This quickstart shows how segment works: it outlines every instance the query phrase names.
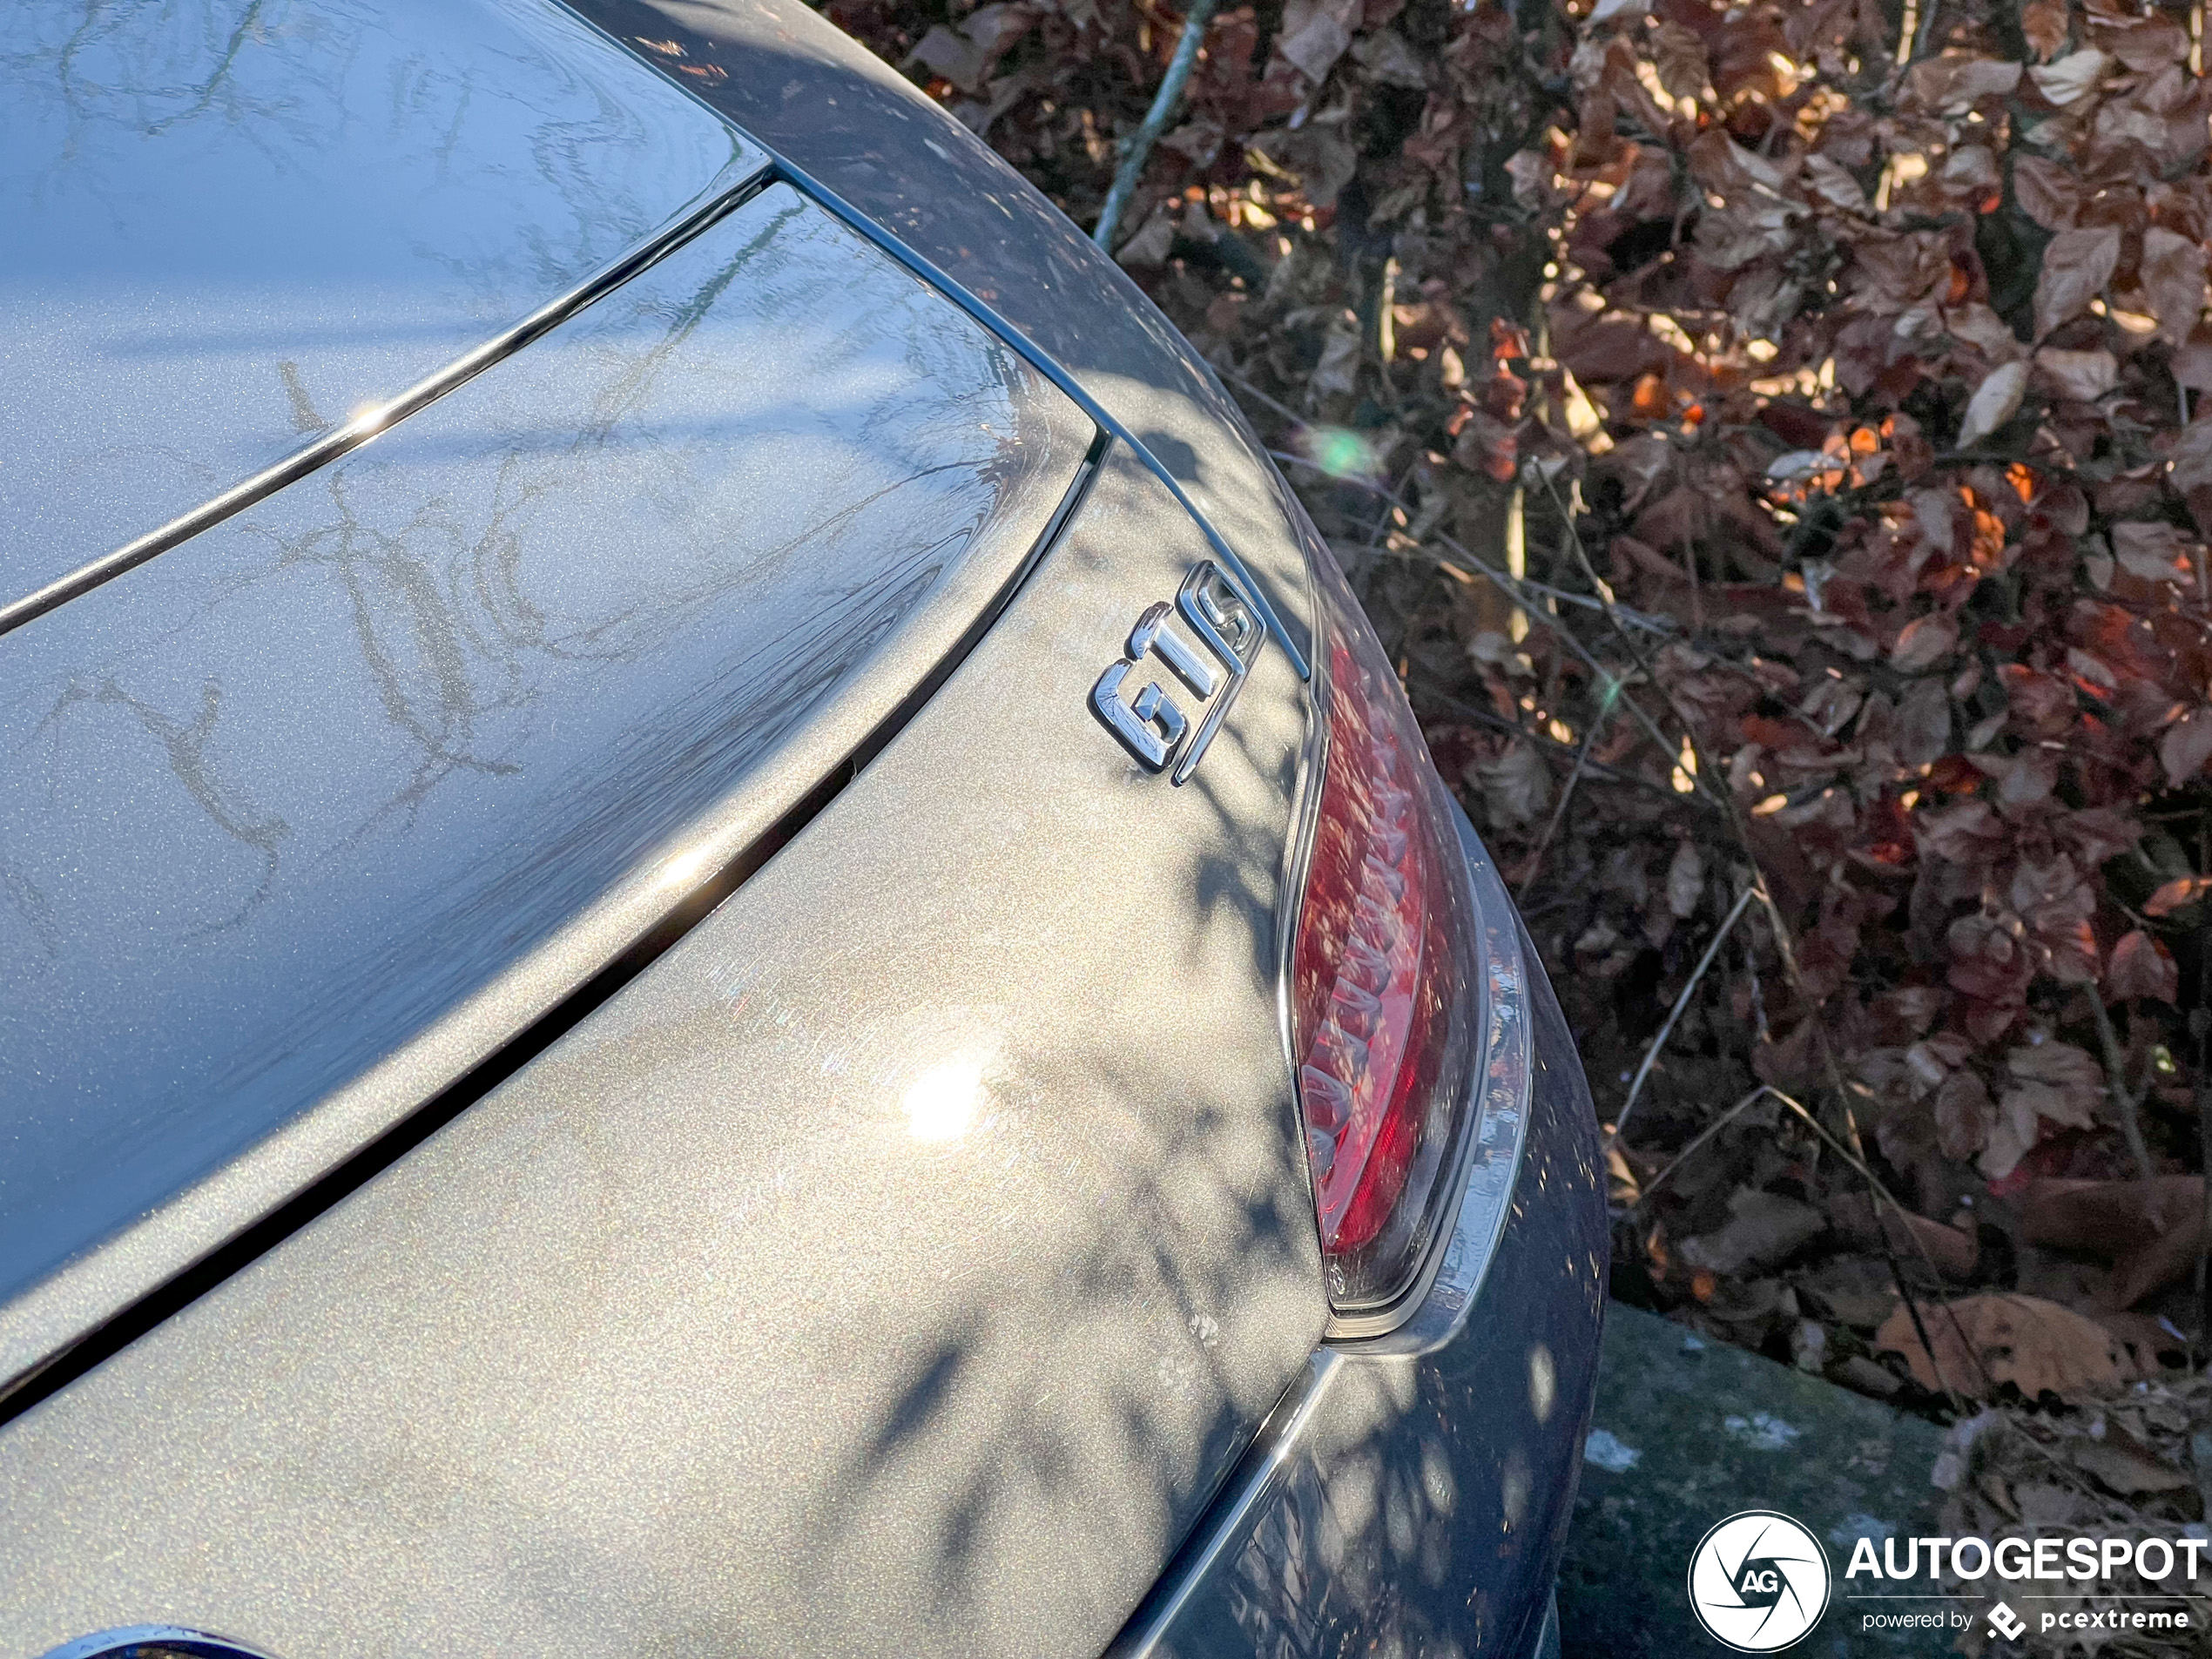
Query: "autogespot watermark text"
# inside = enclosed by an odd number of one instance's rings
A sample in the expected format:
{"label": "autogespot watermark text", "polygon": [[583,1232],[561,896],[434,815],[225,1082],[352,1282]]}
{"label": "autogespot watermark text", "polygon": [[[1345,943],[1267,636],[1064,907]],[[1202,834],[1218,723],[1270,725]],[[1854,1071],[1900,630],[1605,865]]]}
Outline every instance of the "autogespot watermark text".
{"label": "autogespot watermark text", "polygon": [[1979,1537],[1915,1537],[1901,1540],[1894,1536],[1882,1539],[1878,1553],[1873,1539],[1858,1538],[1844,1576],[1849,1581],[1865,1575],[1882,1581],[1949,1575],[1963,1581],[1978,1581],[1992,1575],[2006,1581],[2089,1581],[2132,1568],[2143,1580],[2161,1583],[2181,1570],[2188,1581],[2195,1581],[2212,1540],[2188,1537],[2128,1539],[2072,1536],[2000,1539],[1993,1543]]}
{"label": "autogespot watermark text", "polygon": [[[2067,1585],[2062,1595],[2044,1595],[2026,1588],[2008,1593],[2026,1603],[2047,1599],[2066,1603],[2055,1610],[2020,1614],[2001,1599],[1986,1615],[1993,1634],[2013,1639],[2027,1630],[2104,1633],[2183,1630],[2196,1627],[2190,1609],[2179,1604],[2206,1568],[2212,1540],[2189,1536],[2128,1538],[2061,1535],[2000,1538],[1927,1536],[1856,1539],[1844,1576],[1847,1596],[1861,1583],[1952,1581],[1967,1587],[1952,1594],[1979,1600],[1999,1583]],[[1861,1628],[1869,1631],[1967,1628],[1974,1615],[1966,1608],[1868,1610],[1860,1614]],[[2080,1588],[2130,1572],[2153,1592],[2123,1595]]]}
{"label": "autogespot watermark text", "polygon": [[[1968,1631],[1985,1621],[1988,1635],[2013,1642],[2032,1629],[2096,1637],[2126,1632],[2182,1632],[2204,1628],[2208,1610],[2186,1603],[2208,1593],[2195,1585],[2207,1572],[2212,1541],[2193,1527],[2180,1537],[2113,1538],[2068,1534],[2028,1537],[1852,1535],[1841,1599],[1860,1604],[1849,1612],[1864,1632]],[[1702,1537],[1690,1559],[1686,1587],[1690,1608],[1709,1635],[1740,1653],[1771,1653],[1793,1646],[1817,1628],[1831,1604],[1831,1565],[1821,1541],[1800,1521],[1774,1510],[1746,1510],[1716,1523]]]}

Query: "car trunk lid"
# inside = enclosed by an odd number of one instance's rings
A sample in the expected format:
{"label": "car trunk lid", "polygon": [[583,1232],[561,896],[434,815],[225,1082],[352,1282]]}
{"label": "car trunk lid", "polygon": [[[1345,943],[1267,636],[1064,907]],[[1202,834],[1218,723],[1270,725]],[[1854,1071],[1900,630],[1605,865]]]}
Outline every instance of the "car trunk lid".
{"label": "car trunk lid", "polygon": [[764,844],[948,661],[1024,570],[1087,463],[1091,425],[1008,349],[817,207],[772,185],[610,296],[347,457],[7,637],[0,654],[0,739],[17,759],[0,776],[0,1022],[12,1071],[0,1115],[0,1376],[18,1375],[300,1190],[495,1054]]}

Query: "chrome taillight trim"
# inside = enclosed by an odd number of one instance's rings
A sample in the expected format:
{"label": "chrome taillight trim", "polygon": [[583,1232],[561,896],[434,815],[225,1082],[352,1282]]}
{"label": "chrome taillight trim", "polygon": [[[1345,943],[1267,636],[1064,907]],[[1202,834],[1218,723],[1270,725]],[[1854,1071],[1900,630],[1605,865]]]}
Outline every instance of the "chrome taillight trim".
{"label": "chrome taillight trim", "polygon": [[[1466,1119],[1435,1231],[1424,1246],[1420,1267],[1400,1296],[1385,1307],[1348,1314],[1331,1308],[1323,1339],[1359,1352],[1420,1353],[1444,1345],[1463,1327],[1501,1234],[1527,1137],[1534,1072],[1527,973],[1517,908],[1465,813],[1436,779],[1432,785],[1457,836],[1464,894],[1473,915],[1480,972],[1481,1029],[1461,1109]],[[1291,1107],[1310,1200],[1312,1179],[1304,1157],[1304,1113],[1298,1094],[1291,984],[1297,933],[1310,873],[1329,751],[1324,676],[1329,661],[1328,608],[1323,604],[1312,561],[1333,556],[1309,523],[1298,525],[1308,560],[1308,603],[1314,671],[1304,687],[1307,726],[1278,894],[1277,970],[1279,1038],[1291,1082]]]}
{"label": "chrome taillight trim", "polygon": [[[1299,1168],[1306,1172],[1309,1197],[1312,1197],[1311,1175],[1303,1151],[1304,1121],[1295,1087],[1300,1056],[1297,1055],[1291,990],[1298,928],[1318,826],[1327,762],[1327,720],[1322,700],[1328,652],[1327,620],[1312,566],[1318,535],[1305,542],[1307,563],[1307,608],[1310,617],[1309,642],[1315,667],[1300,685],[1305,726],[1291,807],[1291,833],[1286,839],[1276,905],[1276,973],[1278,1036],[1291,1085],[1293,1117],[1300,1140]],[[1330,556],[1323,547],[1318,556]]]}
{"label": "chrome taillight trim", "polygon": [[167,1625],[142,1625],[115,1629],[72,1641],[49,1651],[43,1659],[116,1659],[150,1646],[193,1656],[197,1659],[271,1659],[263,1651],[232,1639],[181,1627]]}
{"label": "chrome taillight trim", "polygon": [[1441,1211],[1451,1222],[1431,1241],[1419,1276],[1402,1301],[1382,1313],[1352,1318],[1332,1318],[1324,1339],[1359,1353],[1415,1355],[1442,1348],[1462,1332],[1503,1233],[1527,1140],[1534,1078],[1533,1030],[1523,934],[1509,893],[1463,813],[1453,802],[1449,808],[1473,891],[1481,968],[1485,1028],[1465,1108],[1475,1115],[1463,1136],[1452,1201]]}

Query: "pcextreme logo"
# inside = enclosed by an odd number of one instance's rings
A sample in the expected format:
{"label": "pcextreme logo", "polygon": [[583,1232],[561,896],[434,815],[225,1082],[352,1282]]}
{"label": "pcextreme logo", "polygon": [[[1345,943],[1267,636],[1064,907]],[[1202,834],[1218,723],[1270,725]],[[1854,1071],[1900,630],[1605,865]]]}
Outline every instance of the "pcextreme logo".
{"label": "pcextreme logo", "polygon": [[1697,1620],[1716,1641],[1740,1652],[1769,1653],[1791,1646],[1812,1629],[1828,1606],[1831,1573],[1823,1547],[1811,1533],[1795,1520],[1776,1512],[1752,1509],[1728,1517],[1709,1530],[1693,1553],[1688,1574],[1688,1597]]}

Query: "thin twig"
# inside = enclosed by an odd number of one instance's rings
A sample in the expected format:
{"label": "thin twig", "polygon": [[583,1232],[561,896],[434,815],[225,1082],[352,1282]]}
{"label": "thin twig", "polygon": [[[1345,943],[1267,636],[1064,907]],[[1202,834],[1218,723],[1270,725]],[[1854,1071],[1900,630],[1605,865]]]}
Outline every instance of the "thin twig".
{"label": "thin twig", "polygon": [[1584,769],[1589,763],[1589,753],[1610,710],[1603,707],[1588,721],[1584,734],[1561,793],[1560,799],[1540,840],[1528,858],[1528,862],[1515,895],[1517,905],[1525,904],[1548,849],[1563,824]]}
{"label": "thin twig", "polygon": [[[1642,1190],[1624,1213],[1632,1214],[1689,1157],[1721,1130],[1765,1095],[1775,1092],[1766,1083],[1761,1083],[1740,1099],[1711,1124],[1694,1136]],[[1613,1136],[1615,1145],[1620,1144],[1617,1127]]]}
{"label": "thin twig", "polygon": [[1918,58],[1925,55],[1937,18],[1940,0],[1923,0],[1923,12],[1912,50],[1912,57]]}
{"label": "thin twig", "polygon": [[1738,846],[1752,868],[1754,889],[1767,911],[1774,931],[1776,948],[1788,981],[1813,1019],[1813,1039],[1853,1153],[1864,1159],[1864,1144],[1851,1103],[1851,1091],[1824,1025],[1817,1017],[1820,1001],[1809,995],[1794,948],[1794,933],[1774,898],[1732,791],[1711,788],[1707,779],[1713,774],[1696,738],[1694,725],[1671,696],[1618,615],[1609,587],[1597,576],[1571,514],[1550,478],[1537,469],[1561,516],[1566,537],[1586,576],[1606,604],[1606,613],[1620,641],[1646,678],[1667,698],[1696,768],[1691,781],[1698,792],[1715,803],[1726,817]]}
{"label": "thin twig", "polygon": [[1184,21],[1182,34],[1157,93],[1139,127],[1126,142],[1122,159],[1100,213],[1092,240],[1110,253],[1118,222],[1139,182],[1152,147],[1172,119],[1196,63],[1203,39],[1219,0],[1194,0]]}
{"label": "thin twig", "polygon": [[2099,988],[2093,985],[2087,988],[2105,1059],[2108,1092],[2116,1109],[2123,1137],[2145,1180],[2155,1179],[2156,1170],[2141,1126],[2140,1097],[2128,1089],[2125,1082],[2125,1057]]}
{"label": "thin twig", "polygon": [[1627,1099],[1615,1122],[1615,1134],[1623,1133],[1642,1089],[1657,1057],[1692,996],[1733,927],[1754,899],[1756,888],[1747,887],[1719,927],[1673,1005],[1662,1026],[1648,1048],[1629,1089]]}
{"label": "thin twig", "polygon": [[[1673,756],[1676,752],[1656,721],[1629,693],[1627,682],[1600,660],[1558,617],[1533,605],[1527,610],[1532,619],[1542,624],[1597,677],[1608,705],[1616,700],[1626,705],[1639,724],[1665,755]],[[1469,573],[1456,570],[1448,562],[1439,561],[1440,566],[1464,580],[1474,579]]]}
{"label": "thin twig", "polygon": [[[1494,583],[1528,608],[1530,596],[1545,597],[1592,610],[1606,611],[1605,601],[1592,596],[1553,587],[1532,578],[1518,577],[1494,565],[1443,531],[1431,529],[1424,539],[1435,541],[1474,568],[1472,572]],[[1372,494],[1406,512],[1410,521],[1415,509],[1396,492],[1369,479],[1334,473],[1320,463],[1290,451],[1267,450],[1270,458],[1322,474],[1334,481]],[[1617,607],[1623,619],[1633,626],[1657,635],[1670,636],[1678,631],[1670,621],[1626,607]],[[1231,376],[1241,388],[1251,390],[1239,377]]]}
{"label": "thin twig", "polygon": [[[1569,746],[1541,732],[1534,730],[1448,694],[1424,688],[1421,698],[1425,705],[1432,703],[1457,716],[1563,752],[1569,752]],[[1594,779],[1641,789],[1670,801],[1682,802],[1686,799],[1666,785],[1593,760],[1586,762],[1584,769]]]}
{"label": "thin twig", "polygon": [[[1568,504],[1561,497],[1552,479],[1539,469],[1532,469],[1540,475],[1561,519],[1566,545],[1571,548],[1582,571],[1600,600],[1602,610],[1643,678],[1673,704],[1660,678],[1624,620],[1609,585],[1598,575],[1582,542]],[[1674,710],[1694,760],[1700,761],[1691,779],[1694,790],[1718,802],[1722,798],[1715,792],[1697,751],[1694,732],[1677,707]],[[1646,719],[1662,750],[1667,747],[1665,738]],[[1727,809],[1733,819],[1732,803],[1726,803]]]}
{"label": "thin twig", "polygon": [[[2212,914],[2200,930],[2198,1004],[2188,1015],[2188,1028],[2195,1041],[2197,1069],[2195,1093],[2198,1123],[2202,1193],[2199,1244],[2195,1277],[2195,1302],[2198,1311],[2197,1340],[2203,1347],[2202,1362],[2212,1366],[2212,1285],[2208,1285],[2208,1252],[2212,1252]],[[2212,833],[2201,821],[2198,827],[2199,869],[2212,867]]]}
{"label": "thin twig", "polygon": [[[1911,1216],[1864,1160],[1839,1141],[1806,1107],[1779,1089],[1772,1089],[1776,1098],[1801,1118],[1866,1182],[1872,1194],[1902,1217]],[[1875,1231],[1883,1244],[1897,1288],[1908,1310],[1912,1325],[1940,1384],[1956,1409],[1963,1404],[1946,1379],[1928,1335],[1918,1305],[1898,1267],[1878,1207]],[[1983,1374],[1985,1385],[1993,1388],[1993,1382],[1973,1345],[1969,1341],[1948,1303],[1940,1304],[1962,1345]],[[1902,1230],[1939,1286],[1942,1275],[1907,1219]]]}
{"label": "thin twig", "polygon": [[[1814,1038],[1849,1143],[1834,1136],[1801,1105],[1777,1089],[1776,1096],[1806,1120],[1823,1141],[1835,1149],[1901,1217],[1909,1213],[1887,1191],[1867,1163],[1847,1083],[1824,1023],[1818,1018],[1819,1002],[1810,995],[1795,952],[1792,931],[1774,899],[1732,792],[1707,787],[1711,768],[1704,762],[1691,721],[1672,698],[1619,617],[1608,586],[1598,577],[1572,516],[1549,477],[1539,472],[1561,516],[1567,541],[1595,591],[1606,603],[1606,614],[1622,644],[1647,678],[1667,698],[1696,770],[1697,792],[1716,801],[1730,823],[1735,839],[1753,872],[1751,892],[1760,900],[1772,924],[1777,950],[1788,981],[1811,1020]],[[1960,1399],[1942,1374],[1919,1310],[1878,1211],[1876,1232],[1896,1287],[1946,1396],[1958,1409]],[[1905,1231],[1939,1285],[1941,1275],[1908,1221]],[[1953,1331],[1979,1366],[1979,1357],[1950,1312]]]}
{"label": "thin twig", "polygon": [[[1735,1103],[1728,1110],[1696,1136],[1648,1184],[1621,1214],[1629,1217],[1696,1152],[1763,1096],[1770,1096],[1802,1119],[1865,1180],[1877,1200],[1876,1225],[1894,1283],[1939,1384],[1955,1409],[1963,1409],[1961,1399],[1946,1379],[1917,1302],[1898,1268],[1878,1204],[1884,1201],[1902,1216],[1904,1209],[1870,1168],[1835,1138],[1805,1107],[1784,1092],[1763,1082]],[[1986,1370],[1947,1303],[1942,1306],[1963,1346],[1990,1382]],[[1908,1222],[1903,1229],[1931,1273],[1940,1284],[1941,1274]],[[1622,1144],[1617,1126],[1612,1135],[1612,1145]]]}
{"label": "thin twig", "polygon": [[[2205,1171],[2200,1223],[2200,1238],[2195,1272],[2195,1303],[2198,1310],[2197,1341],[2204,1347],[2203,1362],[2212,1366],[2212,1285],[2208,1285],[2208,1255],[2212,1252],[2212,1047],[2208,1046],[2208,1034],[2212,1034],[2212,1015],[2202,1004],[2188,1015],[2196,1041],[2198,1066],[2195,1089],[2202,1169]],[[2205,967],[2201,972],[2201,983],[2212,980],[2212,950],[2202,946]],[[2212,984],[2206,984],[2205,991],[2212,991]]]}
{"label": "thin twig", "polygon": [[1233,370],[1224,368],[1218,371],[1254,399],[1274,411],[1294,428],[1304,428],[1307,423],[1307,417],[1263,391],[1244,377]]}

